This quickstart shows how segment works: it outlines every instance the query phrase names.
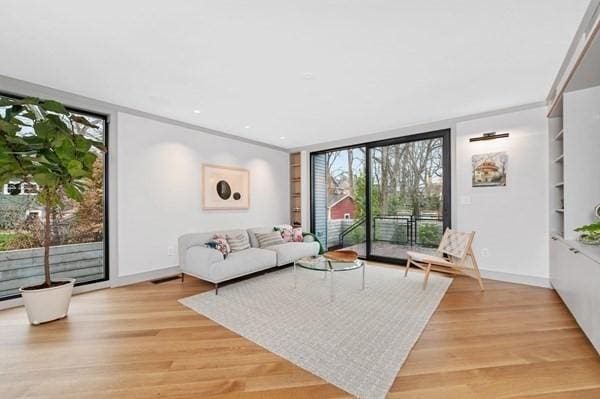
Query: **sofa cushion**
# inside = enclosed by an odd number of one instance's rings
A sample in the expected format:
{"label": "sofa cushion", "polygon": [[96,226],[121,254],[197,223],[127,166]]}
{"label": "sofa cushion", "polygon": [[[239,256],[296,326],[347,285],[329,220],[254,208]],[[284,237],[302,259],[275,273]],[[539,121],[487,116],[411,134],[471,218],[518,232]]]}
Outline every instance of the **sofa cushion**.
{"label": "sofa cushion", "polygon": [[276,265],[276,253],[268,250],[256,248],[250,248],[245,250],[231,253],[226,260],[220,262],[212,263],[209,270],[209,277],[211,281],[218,282],[241,276],[265,269],[272,267]]}
{"label": "sofa cushion", "polygon": [[257,239],[256,236],[257,233],[261,234],[268,233],[273,231],[273,227],[254,227],[256,228],[251,228],[247,230],[247,234],[248,234],[251,246],[255,248],[259,248],[259,244]]}
{"label": "sofa cushion", "polygon": [[250,247],[248,236],[246,233],[241,233],[237,235],[227,235],[227,240],[232,252],[238,252],[244,250],[251,248]]}
{"label": "sofa cushion", "polygon": [[277,256],[277,266],[285,265],[294,262],[294,261],[306,256],[316,256],[319,252],[319,244],[316,242],[292,242],[271,246],[265,249],[276,252]]}
{"label": "sofa cushion", "polygon": [[278,231],[273,231],[268,233],[257,233],[256,236],[260,248],[267,248],[276,245],[282,244],[285,242]]}

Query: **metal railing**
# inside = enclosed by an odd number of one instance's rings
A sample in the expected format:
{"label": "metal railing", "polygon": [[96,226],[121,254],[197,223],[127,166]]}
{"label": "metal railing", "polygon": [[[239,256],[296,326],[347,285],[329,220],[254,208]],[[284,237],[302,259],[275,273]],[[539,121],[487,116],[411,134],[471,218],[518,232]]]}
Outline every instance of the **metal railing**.
{"label": "metal railing", "polygon": [[[416,245],[426,247],[437,247],[443,234],[443,219],[435,216],[424,216],[416,217],[412,215],[381,215],[373,217],[372,234],[373,241],[389,242],[394,244],[411,246]],[[366,242],[366,218],[363,217],[342,231],[339,236],[339,249]]]}

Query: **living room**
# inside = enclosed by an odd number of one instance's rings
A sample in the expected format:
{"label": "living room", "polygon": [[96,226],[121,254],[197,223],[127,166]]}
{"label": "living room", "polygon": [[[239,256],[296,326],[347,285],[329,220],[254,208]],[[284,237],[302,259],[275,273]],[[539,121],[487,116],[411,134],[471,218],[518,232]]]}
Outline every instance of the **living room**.
{"label": "living room", "polygon": [[0,79],[0,395],[7,398],[572,398],[600,398],[600,168],[594,167],[600,143],[600,0],[504,1],[315,2],[105,2],[95,5],[68,1],[24,3],[11,0],[3,4]]}

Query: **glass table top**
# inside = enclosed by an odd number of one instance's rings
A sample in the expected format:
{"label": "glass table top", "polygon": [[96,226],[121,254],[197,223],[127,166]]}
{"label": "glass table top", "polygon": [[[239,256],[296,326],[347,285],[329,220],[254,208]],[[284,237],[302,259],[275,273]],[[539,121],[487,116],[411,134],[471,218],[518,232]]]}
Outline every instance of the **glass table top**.
{"label": "glass table top", "polygon": [[298,260],[294,263],[298,266],[307,269],[322,271],[331,271],[333,268],[333,271],[344,271],[357,269],[364,266],[364,261],[359,259],[351,262],[343,262],[330,260],[322,256],[317,256],[315,257],[305,257]]}

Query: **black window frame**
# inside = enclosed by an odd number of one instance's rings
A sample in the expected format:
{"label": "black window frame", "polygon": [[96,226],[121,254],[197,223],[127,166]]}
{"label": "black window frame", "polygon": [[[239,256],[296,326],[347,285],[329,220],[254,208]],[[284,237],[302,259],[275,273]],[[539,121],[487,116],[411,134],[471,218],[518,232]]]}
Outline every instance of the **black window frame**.
{"label": "black window frame", "polygon": [[[75,287],[105,282],[110,280],[109,236],[109,155],[110,148],[109,143],[110,115],[87,110],[76,107],[68,106],[65,103],[65,107],[68,111],[82,115],[104,120],[104,144],[106,151],[103,156],[103,201],[104,205],[103,218],[103,250],[104,278],[81,282],[75,282]],[[35,96],[25,96],[21,94],[11,93],[0,91],[0,97],[4,97],[16,99],[23,99],[29,97],[37,97]],[[22,294],[16,294],[11,296],[1,297],[0,301],[3,301],[20,298]]]}
{"label": "black window frame", "polygon": [[[420,133],[412,134],[391,138],[331,148],[310,152],[310,219],[311,223],[310,230],[314,233],[315,222],[314,207],[314,181],[313,156],[334,151],[346,150],[361,147],[365,147],[365,171],[367,180],[365,190],[365,200],[367,216],[365,223],[366,233],[366,256],[360,256],[361,259],[376,261],[394,264],[403,265],[406,263],[406,259],[393,258],[385,257],[371,254],[371,178],[371,161],[370,150],[375,147],[407,143],[415,141],[439,138],[443,139],[442,154],[443,159],[442,166],[444,171],[443,176],[443,192],[442,190],[444,211],[443,218],[443,229],[451,228],[452,224],[452,211],[451,186],[452,182],[451,155],[451,128],[446,128]],[[327,242],[323,245],[327,246]]]}

